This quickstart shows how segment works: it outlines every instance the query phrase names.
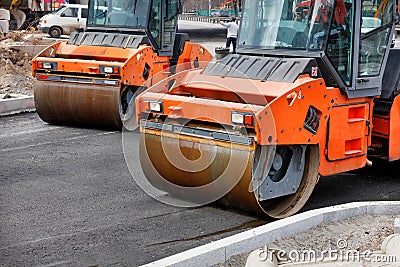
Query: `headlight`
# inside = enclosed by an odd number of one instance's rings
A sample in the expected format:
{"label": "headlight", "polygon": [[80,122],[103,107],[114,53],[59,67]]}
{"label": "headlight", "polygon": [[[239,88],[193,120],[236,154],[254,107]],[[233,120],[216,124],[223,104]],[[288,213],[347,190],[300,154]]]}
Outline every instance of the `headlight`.
{"label": "headlight", "polygon": [[163,105],[162,101],[156,101],[148,100],[144,100],[144,106],[146,110],[146,111],[151,112],[155,112],[159,113],[163,112]]}
{"label": "headlight", "polygon": [[52,64],[49,62],[43,62],[43,68],[46,69],[52,69]]}
{"label": "headlight", "polygon": [[112,74],[118,74],[120,73],[120,69],[119,67],[111,66],[100,66],[99,68],[101,73]]}
{"label": "headlight", "polygon": [[242,125],[253,126],[254,124],[254,115],[251,113],[247,113],[232,111],[231,114],[231,120],[233,124],[238,124]]}
{"label": "headlight", "polygon": [[38,61],[37,63],[37,67],[38,69],[55,70],[57,69],[57,63],[55,62],[44,62]]}

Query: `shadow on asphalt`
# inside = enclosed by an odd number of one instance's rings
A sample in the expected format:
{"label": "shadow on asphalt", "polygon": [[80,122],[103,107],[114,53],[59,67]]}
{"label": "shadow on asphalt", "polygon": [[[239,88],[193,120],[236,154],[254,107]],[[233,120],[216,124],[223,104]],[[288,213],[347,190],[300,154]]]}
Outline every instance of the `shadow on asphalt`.
{"label": "shadow on asphalt", "polygon": [[399,171],[400,165],[400,161],[392,162],[390,163],[378,161],[374,161],[374,166],[326,177],[321,177],[319,182],[316,187],[308,202],[303,209],[303,211],[351,202],[374,201],[400,201],[400,175]]}

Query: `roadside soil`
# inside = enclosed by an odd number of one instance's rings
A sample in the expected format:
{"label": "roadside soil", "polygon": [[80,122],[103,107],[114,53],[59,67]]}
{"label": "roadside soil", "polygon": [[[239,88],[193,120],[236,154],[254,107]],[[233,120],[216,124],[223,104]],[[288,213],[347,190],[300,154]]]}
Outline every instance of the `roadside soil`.
{"label": "roadside soil", "polygon": [[18,31],[7,33],[5,38],[0,39],[0,93],[6,98],[8,94],[12,93],[17,94],[33,95],[33,79],[31,73],[31,62],[33,55],[23,52],[11,47],[15,45],[34,45],[49,44],[41,40],[41,36],[38,32]]}
{"label": "roadside soil", "polygon": [[[325,224],[320,225],[302,233],[290,236],[270,244],[260,244],[260,248],[266,247],[271,248],[278,248],[289,253],[292,251],[308,251],[312,250],[318,253],[329,249],[338,250],[338,244],[343,243],[346,245],[344,250],[349,251],[357,251],[361,252],[370,251],[380,251],[382,243],[386,237],[394,233],[394,219],[400,216],[386,216],[362,215],[342,221]],[[216,265],[216,267],[220,267],[245,266],[247,258],[250,253],[245,253],[231,257],[226,263]],[[387,266],[396,266],[388,264]]]}

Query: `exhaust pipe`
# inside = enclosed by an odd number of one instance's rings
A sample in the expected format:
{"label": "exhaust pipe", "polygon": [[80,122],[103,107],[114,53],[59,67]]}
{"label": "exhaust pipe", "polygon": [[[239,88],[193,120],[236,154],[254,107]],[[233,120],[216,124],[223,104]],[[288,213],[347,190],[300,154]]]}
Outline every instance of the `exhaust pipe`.
{"label": "exhaust pipe", "polygon": [[215,50],[215,57],[217,61],[219,61],[228,55],[230,50],[229,48],[221,47],[216,47]]}

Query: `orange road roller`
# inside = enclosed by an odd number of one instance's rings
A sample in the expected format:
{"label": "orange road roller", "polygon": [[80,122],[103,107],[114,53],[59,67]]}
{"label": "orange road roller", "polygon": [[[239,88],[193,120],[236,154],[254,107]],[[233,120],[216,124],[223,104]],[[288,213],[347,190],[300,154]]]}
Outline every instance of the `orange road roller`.
{"label": "orange road roller", "polygon": [[237,53],[213,60],[202,70],[187,70],[169,77],[148,89],[136,98],[137,123],[140,127],[140,152],[143,171],[151,185],[179,199],[195,203],[218,202],[223,205],[274,218],[283,218],[298,212],[309,198],[321,174],[325,176],[365,167],[374,157],[390,161],[400,160],[400,64],[400,49],[393,46],[392,38],[395,28],[395,1],[333,0],[310,0],[307,6],[296,0],[258,0],[245,2],[240,28]]}
{"label": "orange road roller", "polygon": [[124,122],[129,129],[130,122],[126,119],[132,117],[127,105],[144,89],[142,85],[146,82],[151,85],[183,69],[199,68],[212,59],[211,55],[203,46],[189,42],[188,35],[177,33],[177,19],[182,4],[177,0],[138,0],[134,1],[90,0],[87,9],[82,10],[87,18],[87,29],[78,29],[71,35],[67,41],[61,41],[50,46],[37,55],[33,60],[32,67],[33,76],[37,81],[34,90],[34,96],[37,112],[42,119],[49,123],[89,127],[112,128],[120,129]]}

